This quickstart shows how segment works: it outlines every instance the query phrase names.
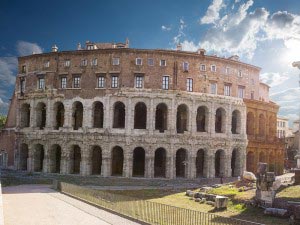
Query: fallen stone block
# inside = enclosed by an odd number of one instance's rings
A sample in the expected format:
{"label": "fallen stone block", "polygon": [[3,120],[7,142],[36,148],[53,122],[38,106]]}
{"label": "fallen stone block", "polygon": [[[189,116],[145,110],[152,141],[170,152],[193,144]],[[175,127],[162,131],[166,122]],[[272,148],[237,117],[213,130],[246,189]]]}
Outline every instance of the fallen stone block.
{"label": "fallen stone block", "polygon": [[215,207],[216,209],[220,209],[227,208],[228,202],[228,197],[222,196],[216,196],[215,201]]}
{"label": "fallen stone block", "polygon": [[264,214],[267,215],[282,217],[288,217],[288,210],[284,209],[274,208],[267,208],[264,210]]}
{"label": "fallen stone block", "polygon": [[256,175],[255,177],[254,173],[246,171],[244,171],[243,174],[243,179],[248,181],[255,182],[256,180]]}

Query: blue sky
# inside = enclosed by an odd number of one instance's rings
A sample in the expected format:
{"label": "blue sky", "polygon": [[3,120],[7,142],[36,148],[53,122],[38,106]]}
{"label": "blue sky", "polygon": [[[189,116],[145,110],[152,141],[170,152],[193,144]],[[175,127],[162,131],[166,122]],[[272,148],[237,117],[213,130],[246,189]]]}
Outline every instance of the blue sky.
{"label": "blue sky", "polygon": [[0,113],[6,113],[9,101],[13,91],[16,72],[17,56],[29,54],[33,51],[37,52],[48,52],[54,43],[62,50],[70,50],[75,49],[78,42],[83,43],[87,40],[98,42],[123,42],[128,37],[132,48],[174,48],[178,42],[182,43],[185,50],[194,51],[198,48],[205,48],[208,53],[226,57],[237,53],[243,61],[262,67],[261,79],[272,87],[270,97],[281,105],[280,114],[295,119],[298,113],[300,93],[298,86],[298,71],[290,66],[292,62],[300,59],[300,4],[298,0],[205,0],[173,1],[169,0],[161,1],[156,0],[150,1],[125,0],[121,1],[99,1],[94,0],[78,1],[32,1],[0,0]]}

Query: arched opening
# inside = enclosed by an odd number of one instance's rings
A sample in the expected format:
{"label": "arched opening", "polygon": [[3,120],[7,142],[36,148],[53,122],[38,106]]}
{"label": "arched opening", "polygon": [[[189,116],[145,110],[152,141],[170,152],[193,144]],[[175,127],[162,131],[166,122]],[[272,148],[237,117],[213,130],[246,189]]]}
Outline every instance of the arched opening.
{"label": "arched opening", "polygon": [[200,106],[202,107],[198,107],[197,111],[196,122],[197,128],[197,132],[206,132],[207,130],[208,120],[207,122],[208,118],[208,109],[204,106]]}
{"label": "arched opening", "polygon": [[276,172],[275,168],[276,162],[276,158],[274,153],[272,152],[269,154],[268,167],[269,172]]}
{"label": "arched opening", "polygon": [[176,177],[186,177],[186,172],[187,160],[186,162],[187,158],[187,154],[185,149],[179,149],[178,151],[177,149],[176,156]]}
{"label": "arched opening", "polygon": [[183,133],[189,129],[187,129],[188,121],[188,110],[186,105],[182,104],[178,106],[177,111],[177,119],[176,123],[177,133]]}
{"label": "arched opening", "polygon": [[237,177],[241,175],[241,159],[239,149],[233,149],[232,153],[231,162],[231,167],[232,177]]}
{"label": "arched opening", "polygon": [[103,128],[104,116],[104,114],[103,103],[98,101],[93,104],[93,127],[96,128]]}
{"label": "arched opening", "polygon": [[123,164],[124,160],[123,149],[121,147],[117,146],[115,146],[112,150],[112,160],[111,167],[112,165],[111,172],[112,176],[122,176],[123,172]]}
{"label": "arched opening", "polygon": [[58,145],[53,145],[50,152],[50,172],[53,173],[60,173],[61,156],[61,147]]}
{"label": "arched opening", "polygon": [[264,152],[260,152],[259,157],[259,162],[266,163],[267,161],[266,162],[266,157]]}
{"label": "arched opening", "polygon": [[254,169],[255,164],[255,160],[254,156],[255,157],[253,152],[251,151],[250,150],[247,154],[247,158],[246,167],[247,171],[254,172],[255,172],[255,167]]}
{"label": "arched opening", "polygon": [[139,147],[138,147],[134,149],[133,156],[133,171],[132,175],[135,176],[143,177],[145,172],[145,152],[143,148]]}
{"label": "arched opening", "polygon": [[247,129],[246,127],[247,131],[247,134],[250,135],[254,135],[255,132],[254,131],[255,127],[254,129],[255,122],[254,120],[254,116],[252,112],[248,112],[247,115]]}
{"label": "arched opening", "polygon": [[114,104],[114,108],[113,123],[113,128],[125,128],[125,105],[121,102],[117,102]]}
{"label": "arched opening", "polygon": [[134,129],[146,129],[147,117],[147,109],[146,105],[142,102],[140,102],[135,105],[134,118]]}
{"label": "arched opening", "polygon": [[224,177],[225,161],[225,154],[224,150],[219,149],[215,154],[215,177]]}
{"label": "arched opening", "polygon": [[43,170],[44,153],[44,149],[43,145],[39,144],[38,144],[34,146],[34,172],[42,172]]}
{"label": "arched opening", "polygon": [[91,158],[92,162],[92,174],[95,175],[99,175],[101,174],[102,158],[102,149],[98,146],[94,146],[92,149],[92,154]]}
{"label": "arched opening", "polygon": [[162,133],[166,130],[167,130],[167,125],[168,109],[166,105],[167,104],[161,103],[159,104],[158,104],[156,108],[155,123],[155,129]]}
{"label": "arched opening", "polygon": [[29,154],[28,145],[23,143],[21,146],[20,153],[20,170],[22,170],[26,171],[28,169],[27,166],[28,164],[27,163]]}
{"label": "arched opening", "polygon": [[55,129],[57,130],[61,127],[63,127],[64,123],[64,115],[65,111],[63,103],[59,102],[56,102],[54,106],[55,124]]}
{"label": "arched opening", "polygon": [[275,137],[276,135],[276,122],[277,122],[274,116],[272,114],[269,118],[269,123],[268,121],[269,128],[269,132],[268,132],[270,137]]}
{"label": "arched opening", "polygon": [[266,128],[265,120],[265,116],[262,114],[260,114],[259,117],[259,134],[260,136],[264,136],[265,134],[265,126]]}
{"label": "arched opening", "polygon": [[41,102],[39,102],[36,107],[36,126],[40,129],[44,129],[46,125],[46,107],[45,103]]}
{"label": "arched opening", "polygon": [[82,128],[83,122],[83,105],[82,103],[77,101],[73,105],[73,115],[72,113],[73,119],[73,129],[75,130],[79,130],[77,129]]}
{"label": "arched opening", "polygon": [[241,126],[241,115],[239,111],[238,110],[234,110],[232,113],[232,125],[231,130],[232,134],[240,134]]}
{"label": "arched opening", "polygon": [[196,176],[199,177],[203,177],[204,175],[204,166],[205,154],[204,149],[200,149],[199,151],[198,149],[196,160]]}
{"label": "arched opening", "polygon": [[74,145],[72,148],[70,158],[70,162],[71,164],[70,169],[70,173],[75,174],[79,174],[80,172],[81,155],[81,149],[78,145]]}
{"label": "arched opening", "polygon": [[21,108],[20,112],[21,110],[20,121],[20,127],[22,128],[29,127],[30,125],[30,105],[26,103],[22,104]]}
{"label": "arched opening", "polygon": [[216,110],[215,121],[215,132],[218,133],[225,133],[225,131],[226,119],[225,121],[226,115],[225,110],[223,108],[219,108]]}
{"label": "arched opening", "polygon": [[154,168],[154,177],[166,177],[166,150],[163,148],[159,148],[155,151]]}

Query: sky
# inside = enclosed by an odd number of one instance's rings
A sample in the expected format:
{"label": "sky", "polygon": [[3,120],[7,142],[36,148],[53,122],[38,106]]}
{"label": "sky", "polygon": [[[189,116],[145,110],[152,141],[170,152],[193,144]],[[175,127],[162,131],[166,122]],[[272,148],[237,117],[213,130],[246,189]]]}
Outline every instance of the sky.
{"label": "sky", "polygon": [[194,51],[200,48],[206,49],[207,53],[225,57],[233,55],[239,55],[241,61],[261,67],[261,80],[271,86],[270,93],[271,99],[280,105],[279,115],[295,120],[299,116],[300,99],[299,78],[300,70],[292,67],[292,62],[300,60],[300,0],[179,0],[150,1],[134,0],[88,0],[82,1],[60,0],[43,1],[34,0],[30,1],[0,0],[0,113],[7,114],[10,99],[13,94],[17,63],[17,57],[34,53],[49,52],[52,45],[56,44],[60,50],[75,50],[78,43],[84,44],[87,40],[94,42],[124,42],[127,37],[130,41],[130,47],[135,48],[158,49],[174,49],[178,43],[182,44],[183,50]]}

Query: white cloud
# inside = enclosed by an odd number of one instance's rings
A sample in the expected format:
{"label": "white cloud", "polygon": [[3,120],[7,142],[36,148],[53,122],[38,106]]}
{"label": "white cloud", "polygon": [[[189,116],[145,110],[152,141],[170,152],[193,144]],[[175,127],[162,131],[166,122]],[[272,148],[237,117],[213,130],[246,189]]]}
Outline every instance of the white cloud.
{"label": "white cloud", "polygon": [[176,44],[180,43],[182,38],[185,36],[184,30],[186,27],[185,21],[181,18],[179,22],[179,26],[177,35],[174,37],[173,38],[173,43]]}
{"label": "white cloud", "polygon": [[6,114],[7,113],[9,104],[5,102],[0,98],[0,114]]}
{"label": "white cloud", "polygon": [[285,82],[285,81],[289,79],[289,77],[287,73],[276,73],[270,72],[272,73],[262,73],[260,76],[260,78],[262,82],[267,84],[271,87],[274,87],[280,85]]}
{"label": "white cloud", "polygon": [[200,23],[203,24],[208,24],[215,23],[220,18],[219,13],[222,8],[225,7],[223,0],[213,0],[212,4],[209,6],[206,12],[205,16],[204,16],[200,19]]}
{"label": "white cloud", "polygon": [[15,74],[14,74],[17,67],[17,58],[15,57],[0,57],[0,81],[1,86],[12,85],[15,83]]}
{"label": "white cloud", "polygon": [[30,55],[34,52],[36,54],[42,53],[43,52],[42,48],[38,45],[39,44],[33,43],[22,41],[18,41],[17,46],[17,51],[20,56],[23,56]]}
{"label": "white cloud", "polygon": [[162,25],[161,28],[163,31],[170,31],[171,29],[171,27],[169,26]]}

